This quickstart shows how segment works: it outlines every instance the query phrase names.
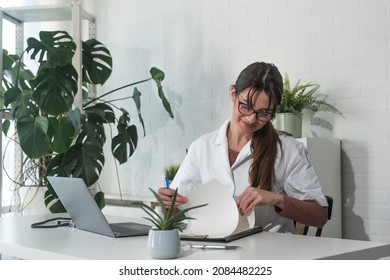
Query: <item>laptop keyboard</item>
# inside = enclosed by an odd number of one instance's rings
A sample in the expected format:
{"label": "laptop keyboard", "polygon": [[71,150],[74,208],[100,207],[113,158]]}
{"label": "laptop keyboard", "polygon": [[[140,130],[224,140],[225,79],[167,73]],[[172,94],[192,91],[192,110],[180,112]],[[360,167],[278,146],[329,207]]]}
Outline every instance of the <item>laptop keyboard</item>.
{"label": "laptop keyboard", "polygon": [[110,224],[110,226],[114,233],[122,235],[126,234],[133,235],[148,235],[149,229],[152,227],[147,225],[136,223],[126,222],[128,223],[116,223]]}

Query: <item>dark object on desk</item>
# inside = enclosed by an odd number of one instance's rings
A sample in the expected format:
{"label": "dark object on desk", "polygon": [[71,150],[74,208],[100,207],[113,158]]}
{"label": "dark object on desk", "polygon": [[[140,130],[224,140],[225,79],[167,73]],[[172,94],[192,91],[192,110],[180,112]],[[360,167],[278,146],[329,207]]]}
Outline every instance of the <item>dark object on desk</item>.
{"label": "dark object on desk", "polygon": [[59,177],[54,177],[48,176],[47,178],[49,182],[58,196],[76,227],[83,230],[108,236],[113,237],[147,236],[151,227],[151,226],[143,224],[130,222],[124,223],[117,223],[109,224],[102,212],[93,198],[83,180],[79,178]]}
{"label": "dark object on desk", "polygon": [[48,228],[67,227],[72,227],[73,224],[70,218],[61,217],[57,217],[57,218],[48,219],[40,222],[38,222],[31,224],[31,228]]}
{"label": "dark object on desk", "polygon": [[204,249],[221,250],[232,250],[239,249],[243,248],[241,246],[229,245],[202,245],[195,244],[191,245],[191,248],[198,249]]}
{"label": "dark object on desk", "polygon": [[[328,220],[332,219],[331,218],[333,205],[333,198],[330,196],[325,196],[325,197],[327,201],[329,206],[328,207]],[[308,235],[309,227],[308,225],[303,225],[303,230],[301,234],[304,235]],[[322,233],[322,229],[324,228],[317,228],[315,235],[316,236],[320,237]]]}
{"label": "dark object on desk", "polygon": [[220,237],[214,238],[216,237],[210,237],[207,235],[199,235],[185,234],[181,234],[180,237],[181,240],[192,241],[214,242],[220,242],[227,243],[238,239],[258,233],[262,232],[263,228],[261,226],[257,226],[250,229],[246,230],[224,237]]}

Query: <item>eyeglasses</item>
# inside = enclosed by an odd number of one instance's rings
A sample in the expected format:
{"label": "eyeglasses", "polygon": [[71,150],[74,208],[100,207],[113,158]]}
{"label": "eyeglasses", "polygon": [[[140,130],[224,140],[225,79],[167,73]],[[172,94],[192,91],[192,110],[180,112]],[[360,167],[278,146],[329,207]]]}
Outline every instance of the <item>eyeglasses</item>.
{"label": "eyeglasses", "polygon": [[242,114],[246,116],[251,116],[249,115],[255,114],[256,115],[256,119],[260,121],[268,121],[272,118],[272,114],[269,110],[263,109],[256,111],[251,107],[247,104],[243,102],[239,101],[238,104],[238,111]]}

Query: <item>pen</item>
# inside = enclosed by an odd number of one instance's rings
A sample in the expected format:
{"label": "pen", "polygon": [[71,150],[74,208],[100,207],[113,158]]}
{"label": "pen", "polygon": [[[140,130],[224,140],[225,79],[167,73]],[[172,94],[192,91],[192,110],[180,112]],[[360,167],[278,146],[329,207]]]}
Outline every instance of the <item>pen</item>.
{"label": "pen", "polygon": [[242,248],[240,246],[230,245],[191,245],[191,248],[202,249],[216,249],[229,250]]}
{"label": "pen", "polygon": [[166,176],[165,178],[166,188],[169,189],[170,188],[169,184],[169,180]]}

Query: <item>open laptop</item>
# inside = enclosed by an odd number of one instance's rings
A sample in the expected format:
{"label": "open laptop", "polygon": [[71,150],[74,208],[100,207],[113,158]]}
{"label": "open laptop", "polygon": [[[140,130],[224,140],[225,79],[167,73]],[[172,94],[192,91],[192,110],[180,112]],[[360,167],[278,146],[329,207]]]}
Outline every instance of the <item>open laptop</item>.
{"label": "open laptop", "polygon": [[84,182],[81,178],[57,177],[48,176],[47,178],[53,188],[61,201],[76,227],[83,230],[108,236],[113,237],[119,237],[142,236],[147,235],[151,226],[139,223],[130,222],[122,223],[115,223],[109,224],[105,217],[92,196]]}

